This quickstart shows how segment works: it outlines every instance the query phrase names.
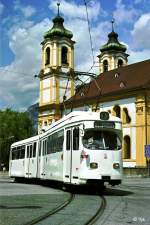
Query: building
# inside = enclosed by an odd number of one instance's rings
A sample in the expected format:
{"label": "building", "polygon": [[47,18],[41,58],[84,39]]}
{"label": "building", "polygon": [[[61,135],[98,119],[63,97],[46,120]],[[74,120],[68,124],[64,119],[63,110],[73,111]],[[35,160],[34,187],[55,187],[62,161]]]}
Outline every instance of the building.
{"label": "building", "polygon": [[112,31],[108,35],[108,42],[100,48],[99,61],[99,67],[100,73],[98,77],[93,77],[90,83],[84,85],[75,92],[75,88],[74,81],[76,73],[74,70],[74,46],[75,42],[72,40],[73,34],[64,28],[63,24],[64,20],[59,14],[59,4],[58,6],[58,14],[53,20],[54,25],[44,36],[44,40],[42,43],[42,69],[39,76],[40,78],[40,91],[39,114],[39,130],[44,125],[60,118],[63,114],[73,110],[87,110],[90,108],[95,111],[100,111],[105,110],[122,119],[123,125],[123,162],[124,170],[128,173],[142,174],[146,173],[147,161],[144,155],[144,147],[146,144],[150,144],[150,73],[150,60],[148,60],[130,65],[128,65],[128,55],[126,52],[126,47],[118,41],[118,34],[114,31],[113,22],[112,20]]}
{"label": "building", "polygon": [[112,19],[112,29],[111,33],[108,34],[108,42],[102,46],[101,45],[100,51],[100,55],[98,55],[99,61],[99,67],[100,73],[102,73],[109,70],[113,70],[114,69],[122,66],[126,66],[128,62],[127,57],[129,56],[126,52],[127,49],[125,45],[121,44],[118,40],[118,35],[115,31],[114,33],[114,28],[113,26],[114,22]]}
{"label": "building", "polygon": [[58,5],[58,12],[57,16],[53,20],[53,27],[44,34],[44,39],[41,44],[42,46],[42,68],[39,75],[40,81],[40,87],[39,110],[39,130],[44,126],[46,126],[56,120],[60,119],[61,116],[60,111],[60,104],[67,98],[71,97],[74,93],[74,84],[73,80],[74,80],[73,76],[74,64],[74,47],[75,41],[72,40],[73,35],[72,32],[66,29],[63,24],[64,20],[59,13],[59,2]]}

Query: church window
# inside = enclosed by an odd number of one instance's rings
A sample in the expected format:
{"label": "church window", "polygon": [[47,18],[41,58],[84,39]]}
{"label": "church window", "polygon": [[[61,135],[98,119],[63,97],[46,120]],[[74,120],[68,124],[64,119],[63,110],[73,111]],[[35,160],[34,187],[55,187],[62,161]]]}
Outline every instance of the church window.
{"label": "church window", "polygon": [[125,123],[130,123],[131,121],[131,117],[129,115],[128,109],[127,108],[123,108],[122,115],[122,121],[125,125]]}
{"label": "church window", "polygon": [[103,62],[103,72],[108,71],[108,62],[109,61],[105,60]]}
{"label": "church window", "polygon": [[125,137],[124,135],[123,144],[123,158],[126,159],[130,159],[131,157],[131,141],[129,136],[127,134]]}
{"label": "church window", "polygon": [[46,49],[45,61],[45,65],[51,64],[50,63],[50,48],[48,46]]}
{"label": "church window", "polygon": [[62,64],[68,64],[68,48],[64,46],[62,47],[61,56],[61,60]]}
{"label": "church window", "polygon": [[118,67],[122,67],[123,65],[123,60],[119,59],[118,62]]}
{"label": "church window", "polygon": [[121,116],[121,110],[119,105],[115,105],[113,109],[114,114],[113,112],[114,116],[115,116],[120,118]]}

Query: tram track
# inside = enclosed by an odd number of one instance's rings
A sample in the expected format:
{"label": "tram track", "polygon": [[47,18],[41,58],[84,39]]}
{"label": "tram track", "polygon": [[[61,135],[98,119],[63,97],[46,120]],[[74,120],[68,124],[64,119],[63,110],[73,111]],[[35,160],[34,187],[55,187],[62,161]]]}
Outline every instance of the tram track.
{"label": "tram track", "polygon": [[33,225],[37,224],[42,221],[43,221],[49,217],[55,214],[66,207],[68,205],[72,202],[75,197],[75,194],[70,193],[70,197],[64,202],[63,203],[52,210],[37,218],[32,220],[32,221],[22,224],[25,225]]}
{"label": "tram track", "polygon": [[93,225],[96,221],[97,223],[97,221],[103,214],[106,207],[106,199],[102,196],[100,196],[101,200],[102,200],[101,204],[99,208],[95,214],[96,215],[92,215],[94,216],[92,217],[84,224],[82,225]]}
{"label": "tram track", "polygon": [[[52,216],[56,216],[62,212],[59,211],[65,210],[69,210],[69,206],[75,198],[76,195],[71,193],[69,199],[54,209],[39,217],[28,222],[23,224],[24,225],[30,225],[41,224],[45,224],[45,222],[43,221],[50,220]],[[99,196],[101,201],[100,200],[100,205],[94,214],[90,218],[86,219],[85,220],[80,222],[81,225],[94,225],[103,214],[106,207],[106,200],[103,196]],[[62,213],[62,219],[64,215]],[[72,215],[69,216],[72,217]],[[52,224],[50,223],[49,223],[50,225]],[[78,212],[73,212],[76,213]]]}

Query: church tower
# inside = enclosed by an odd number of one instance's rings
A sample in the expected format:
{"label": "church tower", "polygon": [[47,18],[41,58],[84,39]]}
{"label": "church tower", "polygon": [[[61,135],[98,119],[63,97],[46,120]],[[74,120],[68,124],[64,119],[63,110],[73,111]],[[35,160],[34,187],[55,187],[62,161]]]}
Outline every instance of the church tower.
{"label": "church tower", "polygon": [[72,39],[73,35],[72,32],[66,29],[63,24],[64,20],[60,15],[59,8],[60,3],[57,3],[58,11],[57,16],[53,20],[53,27],[44,34],[44,39],[41,44],[42,46],[42,68],[39,75],[40,81],[40,88],[39,111],[39,131],[44,126],[48,125],[57,120],[60,119],[61,115],[60,104],[66,99],[71,97],[74,93],[74,80],[73,76],[74,66],[74,46],[75,42]]}
{"label": "church tower", "polygon": [[100,55],[98,55],[99,61],[100,74],[106,71],[112,70],[119,67],[127,65],[128,61],[127,57],[129,56],[126,52],[126,46],[122,44],[118,41],[118,35],[115,31],[114,33],[114,20],[111,21],[112,25],[112,32],[108,34],[108,42],[101,47],[100,50]]}

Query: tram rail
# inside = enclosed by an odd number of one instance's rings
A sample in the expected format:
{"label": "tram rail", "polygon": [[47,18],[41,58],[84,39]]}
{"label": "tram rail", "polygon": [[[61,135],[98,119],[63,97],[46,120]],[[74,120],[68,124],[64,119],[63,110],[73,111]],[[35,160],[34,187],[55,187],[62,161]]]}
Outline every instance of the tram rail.
{"label": "tram rail", "polygon": [[[42,216],[39,217],[33,220],[23,224],[24,225],[33,225],[37,224],[41,222],[44,222],[44,220],[49,219],[51,219],[52,214],[53,215],[58,215],[56,214],[60,212],[60,211],[64,209],[68,206],[69,206],[71,202],[75,199],[75,194],[70,193],[70,195],[69,199],[54,209],[49,212],[48,212]],[[100,196],[101,201],[100,205],[98,209],[95,213],[91,218],[84,222],[82,220],[81,225],[93,225],[103,214],[106,207],[106,199],[102,196]]]}
{"label": "tram rail", "polygon": [[22,224],[25,225],[33,225],[37,224],[42,221],[43,221],[49,217],[55,214],[66,207],[68,205],[72,202],[75,196],[74,194],[70,193],[70,197],[64,202],[63,203],[52,210],[41,216],[37,218],[32,220],[32,221]]}
{"label": "tram rail", "polygon": [[95,214],[96,215],[92,215],[94,216],[92,217],[84,224],[82,225],[93,225],[103,214],[106,207],[106,199],[102,196],[100,196],[101,200],[102,200],[101,204],[99,208]]}

